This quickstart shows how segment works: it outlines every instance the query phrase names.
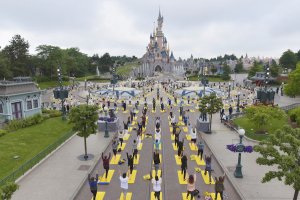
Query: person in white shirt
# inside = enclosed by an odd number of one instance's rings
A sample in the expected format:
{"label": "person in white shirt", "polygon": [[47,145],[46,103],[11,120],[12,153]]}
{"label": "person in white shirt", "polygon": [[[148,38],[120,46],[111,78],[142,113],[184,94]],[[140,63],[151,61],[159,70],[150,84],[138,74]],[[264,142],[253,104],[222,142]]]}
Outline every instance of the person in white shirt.
{"label": "person in white shirt", "polygon": [[126,196],[128,191],[128,185],[129,175],[129,171],[126,172],[128,173],[123,173],[122,175],[120,168],[119,171],[120,177],[119,175],[120,182],[120,186],[122,190],[121,194],[122,192],[123,194],[123,199],[126,200]]}
{"label": "person in white shirt", "polygon": [[120,146],[122,147],[124,134],[123,131],[119,131],[118,137],[120,142]]}
{"label": "person in white shirt", "polygon": [[[160,200],[160,194],[161,190],[162,178],[157,175],[153,178],[152,179],[152,174],[150,171],[151,181],[153,185],[153,187],[154,195],[155,199]],[[162,175],[162,169],[161,171],[161,177]]]}
{"label": "person in white shirt", "polygon": [[156,127],[155,132],[155,139],[159,141],[161,140],[161,128],[159,128],[157,129]]}
{"label": "person in white shirt", "polygon": [[194,143],[195,146],[197,139],[196,127],[195,129],[195,127],[191,129],[190,130],[191,142]]}

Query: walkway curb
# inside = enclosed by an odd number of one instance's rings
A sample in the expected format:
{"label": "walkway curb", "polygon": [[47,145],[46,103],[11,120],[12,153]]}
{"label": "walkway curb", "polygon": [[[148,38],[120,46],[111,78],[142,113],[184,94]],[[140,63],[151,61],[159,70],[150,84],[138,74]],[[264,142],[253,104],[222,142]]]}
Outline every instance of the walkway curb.
{"label": "walkway curb", "polygon": [[[86,182],[88,178],[88,174],[89,174],[93,171],[94,171],[98,163],[99,161],[100,163],[101,158],[101,154],[99,154],[99,156],[95,160],[91,168],[89,169],[87,174],[86,175],[82,180],[73,194],[70,199],[71,200],[75,199],[75,198],[78,194],[82,188],[83,186]],[[111,145],[112,141],[113,140],[111,139],[110,141],[105,148],[103,152],[105,152],[108,148]],[[114,136],[118,133],[116,132],[113,136],[112,138],[113,138],[114,138]]]}
{"label": "walkway curb", "polygon": [[[229,181],[233,186],[236,191],[242,200],[246,200],[246,199],[240,190],[237,185],[233,180],[231,176],[229,175],[230,173],[227,169],[219,159],[217,155],[213,149],[211,147],[206,140],[205,136],[204,138],[203,136],[202,138],[205,142],[207,146],[210,150],[215,158],[215,159],[224,171]],[[202,132],[200,132],[203,134],[206,134]]]}

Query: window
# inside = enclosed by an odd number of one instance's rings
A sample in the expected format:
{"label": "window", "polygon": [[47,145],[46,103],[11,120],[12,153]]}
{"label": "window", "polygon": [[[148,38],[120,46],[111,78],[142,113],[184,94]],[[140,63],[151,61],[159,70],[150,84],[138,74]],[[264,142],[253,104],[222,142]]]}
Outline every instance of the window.
{"label": "window", "polygon": [[4,105],[0,104],[0,113],[3,113],[3,106]]}
{"label": "window", "polygon": [[33,109],[32,108],[32,101],[30,100],[28,101],[27,102],[27,110]]}
{"label": "window", "polygon": [[34,100],[33,101],[33,106],[34,108],[38,108],[38,100],[36,99]]}

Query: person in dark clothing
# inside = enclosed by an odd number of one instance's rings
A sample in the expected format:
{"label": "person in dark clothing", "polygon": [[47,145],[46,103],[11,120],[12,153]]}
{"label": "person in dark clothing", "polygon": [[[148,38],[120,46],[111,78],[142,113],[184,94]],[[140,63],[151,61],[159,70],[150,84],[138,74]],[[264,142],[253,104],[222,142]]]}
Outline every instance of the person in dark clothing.
{"label": "person in dark clothing", "polygon": [[130,113],[130,117],[131,123],[134,119],[134,113],[131,109]]}
{"label": "person in dark clothing", "polygon": [[103,167],[105,170],[106,171],[105,178],[107,178],[109,169],[109,161],[111,157],[111,155],[109,152],[109,157],[103,155],[103,151],[102,154]]}
{"label": "person in dark clothing", "polygon": [[223,193],[225,189],[224,186],[225,174],[224,172],[223,176],[218,177],[220,178],[215,177],[215,200],[216,200],[219,192],[221,199],[222,200],[223,200]]}
{"label": "person in dark clothing", "polygon": [[126,124],[123,120],[124,130],[125,134],[129,133],[128,132],[128,124],[129,126],[128,121]]}
{"label": "person in dark clothing", "polygon": [[143,127],[141,122],[138,122],[138,129],[141,133],[142,131],[142,127]]}
{"label": "person in dark clothing", "polygon": [[233,109],[231,105],[230,104],[229,111],[229,116],[231,116],[233,112]]}
{"label": "person in dark clothing", "polygon": [[198,155],[197,153],[198,157],[200,154],[200,160],[202,160],[204,148],[204,144],[203,141],[199,140],[197,144],[198,151]]}
{"label": "person in dark clothing", "polygon": [[225,114],[225,111],[223,107],[220,111],[220,116],[221,122],[222,122],[224,114]]}
{"label": "person in dark clothing", "polygon": [[128,154],[128,152],[125,154],[127,155],[128,165],[130,172],[130,174],[132,174],[134,162],[134,157],[133,156]]}
{"label": "person in dark clothing", "polygon": [[118,142],[115,138],[112,143],[112,147],[114,156],[116,157],[118,145]]}
{"label": "person in dark clothing", "polygon": [[181,160],[181,174],[183,174],[184,178],[184,180],[186,180],[186,176],[187,164],[187,156],[186,155],[182,155]]}
{"label": "person in dark clothing", "polygon": [[161,102],[161,111],[164,111],[164,104],[165,103]]}
{"label": "person in dark clothing", "polygon": [[182,141],[178,141],[178,154],[176,155],[181,156],[183,150],[184,140],[183,138]]}
{"label": "person in dark clothing", "polygon": [[155,174],[156,176],[159,169],[160,164],[160,160],[159,153],[158,152],[154,152],[153,155],[153,159],[155,171]]}
{"label": "person in dark clothing", "polygon": [[96,200],[97,190],[98,174],[96,174],[96,178],[90,176],[92,175],[88,174],[88,179],[91,193],[93,194],[93,200]]}
{"label": "person in dark clothing", "polygon": [[140,118],[142,118],[142,127],[145,128],[146,126],[146,115],[144,115]]}
{"label": "person in dark clothing", "polygon": [[137,147],[137,143],[135,139],[133,142],[133,156],[136,160],[137,158],[138,151]]}
{"label": "person in dark clothing", "polygon": [[152,104],[153,102],[153,109],[155,112],[156,108],[156,101],[153,97]]}
{"label": "person in dark clothing", "polygon": [[204,175],[206,175],[208,171],[209,177],[209,181],[211,184],[211,173],[212,169],[211,162],[211,154],[210,156],[206,156],[205,154],[205,163],[206,163]]}

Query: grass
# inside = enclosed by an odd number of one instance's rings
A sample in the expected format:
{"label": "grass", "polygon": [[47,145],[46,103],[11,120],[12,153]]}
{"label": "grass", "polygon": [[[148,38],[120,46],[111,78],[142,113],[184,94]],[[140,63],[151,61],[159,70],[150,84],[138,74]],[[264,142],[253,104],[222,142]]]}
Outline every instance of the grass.
{"label": "grass", "polygon": [[[226,80],[226,81],[219,77],[211,77],[207,76],[206,79],[208,79],[209,82],[226,82],[230,80]],[[199,81],[199,77],[197,76],[191,76],[187,78],[191,81]]]}
{"label": "grass", "polygon": [[139,65],[137,62],[133,62],[131,63],[126,63],[125,65],[117,67],[116,72],[116,74],[123,76],[129,76],[131,71],[133,70],[133,68]]}
{"label": "grass", "polygon": [[83,81],[87,80],[88,81],[101,83],[106,82],[110,82],[110,79],[102,78],[95,75],[90,75],[92,76],[80,77],[79,77],[74,80],[79,81]]}
{"label": "grass", "polygon": [[[58,86],[58,81],[48,81],[44,82],[39,82],[38,85],[40,89],[44,89],[53,88]],[[71,85],[71,82],[69,81],[63,81],[63,85],[66,86]]]}
{"label": "grass", "polygon": [[[256,134],[256,131],[260,130],[259,129],[256,125],[251,122],[247,117],[239,117],[241,118],[234,119],[234,123],[238,125],[240,127],[244,129],[245,129],[246,133],[245,132],[246,136],[252,139],[261,141],[262,140],[268,137],[268,135],[258,134]],[[288,121],[286,120],[271,119],[271,120],[266,127],[267,132],[270,134],[274,133],[276,130],[282,128],[283,126],[288,124]]]}
{"label": "grass", "polygon": [[[71,130],[71,125],[66,121],[62,121],[60,117],[49,119],[40,124],[26,128],[17,130],[17,131],[9,133],[4,136],[0,138],[0,175],[0,179],[1,179],[8,175],[27,161],[31,159],[48,146],[58,140],[62,136]],[[13,156],[19,156],[19,159],[14,159]]]}

